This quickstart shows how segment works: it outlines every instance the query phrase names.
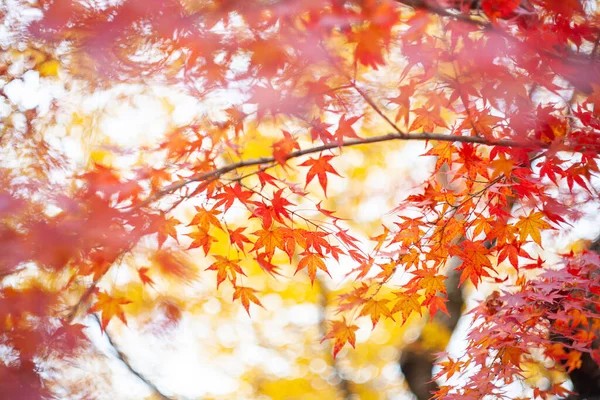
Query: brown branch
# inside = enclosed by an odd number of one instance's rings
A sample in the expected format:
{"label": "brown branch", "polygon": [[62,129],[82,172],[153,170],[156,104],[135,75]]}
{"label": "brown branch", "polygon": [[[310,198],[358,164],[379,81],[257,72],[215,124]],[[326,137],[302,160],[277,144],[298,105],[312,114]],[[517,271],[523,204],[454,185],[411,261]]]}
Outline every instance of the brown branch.
{"label": "brown branch", "polygon": [[[140,380],[162,400],[169,400],[172,398],[165,395],[159,390],[157,386],[137,370],[133,368],[126,354],[124,354],[112,339],[110,335],[106,329],[104,332],[110,346],[112,347],[116,354],[116,358],[123,363],[124,366],[134,375]],[[101,328],[101,323],[97,313],[92,314],[99,326]]]}
{"label": "brown branch", "polygon": [[590,60],[595,59],[586,55],[582,55],[571,52],[568,54],[562,54],[551,51],[529,43],[518,38],[501,29],[482,18],[478,19],[474,18],[469,14],[454,12],[449,9],[436,6],[433,1],[423,0],[394,0],[399,4],[416,9],[422,9],[440,16],[452,18],[465,23],[481,27],[485,31],[495,33],[513,42],[527,46],[529,49],[560,61],[566,64],[585,66],[589,66]]}
{"label": "brown branch", "polygon": [[[539,141],[527,140],[520,141],[509,139],[487,139],[482,137],[451,135],[439,133],[409,133],[398,132],[382,135],[359,139],[350,139],[341,143],[333,142],[289,153],[286,160],[297,158],[302,156],[339,148],[350,147],[360,145],[398,140],[403,141],[436,141],[466,143],[506,147],[529,148],[549,148],[550,144]],[[175,191],[195,182],[209,182],[217,179],[222,175],[240,168],[263,165],[276,162],[275,157],[263,157],[261,158],[253,159],[231,163],[215,170],[195,174],[191,176],[168,185],[156,192],[145,200],[137,204],[136,208],[144,207]]]}

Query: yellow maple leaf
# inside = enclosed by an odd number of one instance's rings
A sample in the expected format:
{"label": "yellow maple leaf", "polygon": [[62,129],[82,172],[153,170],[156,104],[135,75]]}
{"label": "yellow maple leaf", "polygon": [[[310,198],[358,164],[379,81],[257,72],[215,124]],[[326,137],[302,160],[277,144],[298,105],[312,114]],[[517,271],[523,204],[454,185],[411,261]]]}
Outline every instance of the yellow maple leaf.
{"label": "yellow maple leaf", "polygon": [[493,170],[491,178],[492,180],[502,174],[507,177],[507,178],[511,176],[512,170],[513,169],[514,161],[506,158],[505,154],[500,154],[498,158],[490,162],[490,166]]}
{"label": "yellow maple leaf", "polygon": [[544,214],[540,212],[532,212],[528,216],[524,217],[523,216],[519,217],[519,221],[515,225],[519,230],[520,240],[524,241],[528,236],[531,237],[534,242],[541,246],[541,230],[550,229],[551,227],[547,222],[543,220]]}
{"label": "yellow maple leaf", "polygon": [[361,311],[360,316],[364,316],[369,315],[371,319],[374,329],[382,315],[393,320],[394,319],[387,305],[390,300],[384,299],[380,300],[370,299],[363,307]]}

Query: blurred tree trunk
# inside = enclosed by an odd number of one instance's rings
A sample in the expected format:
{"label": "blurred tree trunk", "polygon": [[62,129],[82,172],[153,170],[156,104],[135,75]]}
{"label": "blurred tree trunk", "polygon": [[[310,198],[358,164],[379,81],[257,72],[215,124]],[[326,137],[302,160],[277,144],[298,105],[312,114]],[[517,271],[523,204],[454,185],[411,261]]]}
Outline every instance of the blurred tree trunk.
{"label": "blurred tree trunk", "polygon": [[[417,340],[406,347],[402,352],[400,360],[400,365],[407,384],[410,389],[418,400],[426,400],[432,397],[432,392],[437,390],[438,386],[432,379],[432,370],[436,359],[435,354],[445,349],[439,348],[434,348],[425,345],[423,334]],[[439,329],[446,329],[449,336],[455,330],[463,310],[464,303],[462,289],[458,286],[460,274],[456,269],[460,264],[460,260],[454,257],[450,262],[448,276],[445,282],[448,295],[448,300],[447,306],[450,317],[442,313],[438,313],[434,318],[435,327]]]}
{"label": "blurred tree trunk", "polygon": [[[568,400],[600,400],[600,367],[587,352],[581,355],[581,368],[574,370],[568,374],[573,385],[576,395],[569,396]],[[589,250],[600,254],[600,236],[590,245]]]}

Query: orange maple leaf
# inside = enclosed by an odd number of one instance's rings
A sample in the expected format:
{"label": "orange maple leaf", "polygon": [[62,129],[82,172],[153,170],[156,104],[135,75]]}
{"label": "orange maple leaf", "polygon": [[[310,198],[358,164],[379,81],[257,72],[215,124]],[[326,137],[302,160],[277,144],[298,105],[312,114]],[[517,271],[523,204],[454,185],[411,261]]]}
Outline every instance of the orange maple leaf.
{"label": "orange maple leaf", "polygon": [[409,283],[409,287],[411,282],[419,282],[419,289],[425,289],[425,296],[429,297],[433,296],[439,291],[446,294],[446,288],[444,282],[447,278],[446,276],[437,274],[437,269],[433,268],[418,270],[414,272],[415,277]]}
{"label": "orange maple leaf", "polygon": [[101,312],[101,328],[103,332],[112,318],[116,316],[127,326],[127,322],[122,306],[132,302],[122,297],[114,297],[105,292],[99,292],[96,296],[96,302],[89,310],[90,313]]}
{"label": "orange maple leaf", "polygon": [[223,229],[219,220],[216,216],[222,213],[221,211],[213,209],[207,211],[206,208],[202,207],[195,206],[196,213],[192,221],[187,225],[190,226],[196,225],[208,232],[211,226],[215,226],[221,229]]}
{"label": "orange maple leaf", "polygon": [[193,239],[193,241],[187,249],[191,249],[201,247],[203,248],[205,255],[208,255],[212,243],[217,241],[216,238],[208,234],[208,232],[200,227],[199,227],[197,231],[189,233],[186,235]]}
{"label": "orange maple leaf", "polygon": [[489,251],[481,241],[474,242],[466,239],[461,245],[462,249],[457,246],[450,247],[450,254],[459,257],[462,261],[462,263],[458,269],[462,270],[459,282],[460,286],[468,277],[476,288],[483,277],[488,277],[490,276],[486,269],[493,269],[490,259],[488,257]]}
{"label": "orange maple leaf", "polygon": [[392,315],[399,312],[402,319],[406,321],[409,317],[413,311],[418,312],[421,316],[421,303],[419,300],[420,297],[418,293],[396,292],[393,294],[397,296],[397,301],[391,311]]}
{"label": "orange maple leaf", "polygon": [[163,274],[169,277],[174,277],[186,282],[188,282],[196,278],[197,272],[195,266],[183,254],[167,250],[160,250],[152,255],[151,259]]}
{"label": "orange maple leaf", "polygon": [[228,273],[231,278],[231,282],[235,282],[237,274],[246,275],[243,271],[239,265],[239,259],[231,260],[226,257],[219,255],[214,255],[214,257],[217,260],[206,269],[207,270],[217,271],[217,289],[221,283],[227,279]]}
{"label": "orange maple leaf", "polygon": [[498,158],[490,162],[490,166],[493,170],[492,177],[491,175],[491,180],[497,177],[501,174],[508,178],[511,176],[513,167],[514,165],[514,161],[506,158],[505,154],[501,153]]}
{"label": "orange maple leaf", "polygon": [[321,341],[322,342],[327,339],[331,339],[334,341],[333,348],[333,357],[335,358],[339,352],[344,346],[348,342],[354,349],[356,339],[355,332],[359,327],[355,325],[348,325],[345,318],[341,319],[343,320],[330,321],[330,328],[325,336]]}
{"label": "orange maple leaf", "polygon": [[361,311],[360,316],[364,316],[369,315],[371,319],[374,329],[382,315],[393,320],[394,319],[387,305],[390,301],[386,299],[376,300],[371,298],[363,307]]}
{"label": "orange maple leaf", "polygon": [[263,253],[261,253],[257,255],[256,260],[261,269],[269,274],[273,277],[276,275],[282,276],[281,275],[278,271],[279,271],[279,267],[278,266],[273,264],[269,261],[266,259],[266,255]]}
{"label": "orange maple leaf", "polygon": [[565,367],[567,367],[567,373],[569,373],[574,370],[580,368],[582,364],[581,356],[581,352],[574,350],[572,350],[568,352],[567,359],[565,363]]}
{"label": "orange maple leaf", "polygon": [[362,116],[357,116],[346,119],[346,115],[344,113],[339,121],[338,127],[334,135],[337,140],[339,144],[343,143],[344,137],[348,138],[361,139],[356,133],[352,127],[352,125],[358,121]]}
{"label": "orange maple leaf", "polygon": [[409,130],[413,132],[421,128],[423,129],[423,132],[431,132],[437,127],[443,127],[447,128],[447,124],[440,114],[440,109],[427,110],[424,106],[413,111],[417,116],[410,126]]}
{"label": "orange maple leaf", "polygon": [[258,236],[258,239],[255,241],[254,246],[251,251],[255,251],[265,247],[265,253],[268,259],[271,259],[273,255],[276,248],[278,248],[285,251],[284,238],[284,232],[282,229],[272,226],[267,229],[263,229],[253,232],[252,235]]}
{"label": "orange maple leaf", "polygon": [[306,251],[304,251],[299,255],[304,256],[299,262],[295,274],[302,270],[302,269],[307,268],[308,274],[311,281],[311,285],[313,284],[316,277],[316,272],[318,268],[326,273],[331,276],[328,271],[322,256],[320,254]]}
{"label": "orange maple leaf", "polygon": [[296,150],[300,150],[300,146],[296,138],[293,137],[288,131],[282,130],[283,135],[283,139],[280,140],[273,143],[273,157],[280,165],[285,166],[290,153]]}
{"label": "orange maple leaf", "polygon": [[178,244],[177,232],[175,227],[181,224],[181,221],[173,217],[167,219],[164,214],[160,216],[157,222],[157,235],[158,247],[161,248],[168,236],[172,237]]}
{"label": "orange maple leaf", "polygon": [[255,296],[256,290],[250,287],[236,286],[233,296],[233,300],[240,299],[244,308],[247,312],[250,317],[249,307],[251,302],[259,306],[264,308],[259,299]]}
{"label": "orange maple leaf", "polygon": [[432,379],[438,379],[444,375],[446,375],[447,379],[450,379],[455,373],[460,372],[465,363],[466,362],[458,360],[454,360],[449,357],[447,361],[438,362],[438,365],[442,366],[441,371]]}
{"label": "orange maple leaf", "polygon": [[151,286],[155,285],[154,284],[154,282],[147,274],[148,270],[150,269],[146,267],[142,267],[137,270],[140,279],[144,285],[147,284]]}
{"label": "orange maple leaf", "polygon": [[501,358],[503,364],[508,365],[512,364],[518,367],[520,365],[521,357],[525,352],[522,348],[517,347],[513,346],[505,346],[500,350]]}
{"label": "orange maple leaf", "polygon": [[239,227],[234,230],[230,230],[229,233],[229,239],[231,244],[235,244],[243,253],[244,251],[244,243],[251,243],[251,242],[243,233],[246,228],[244,227]]}
{"label": "orange maple leaf", "polygon": [[381,40],[381,31],[375,26],[371,26],[358,32],[357,37],[357,44],[355,50],[355,60],[363,65],[372,67],[376,71],[380,65],[386,65],[383,56],[384,44]]}
{"label": "orange maple leaf", "polygon": [[328,155],[317,158],[311,158],[303,163],[299,164],[301,166],[311,166],[307,174],[305,187],[311,182],[316,175],[322,188],[326,197],[327,194],[326,191],[328,182],[327,173],[331,173],[338,176],[341,176],[328,162],[335,157],[331,155]]}
{"label": "orange maple leaf", "polygon": [[423,302],[424,306],[428,307],[429,312],[431,321],[434,317],[437,314],[438,310],[443,312],[447,315],[450,316],[445,303],[448,302],[448,298],[437,296],[431,296]]}

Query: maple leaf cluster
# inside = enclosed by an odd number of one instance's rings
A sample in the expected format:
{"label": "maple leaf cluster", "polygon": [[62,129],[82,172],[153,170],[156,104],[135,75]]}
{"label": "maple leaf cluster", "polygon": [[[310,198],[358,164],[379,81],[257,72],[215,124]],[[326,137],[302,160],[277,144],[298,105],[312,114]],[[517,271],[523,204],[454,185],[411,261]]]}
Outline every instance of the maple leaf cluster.
{"label": "maple leaf cluster", "polygon": [[[236,98],[211,114],[170,130],[158,142],[138,150],[151,160],[126,169],[96,161],[68,175],[69,155],[51,140],[44,127],[56,122],[34,110],[23,110],[3,93],[13,113],[27,122],[2,125],[1,145],[23,164],[4,162],[0,171],[0,272],[7,277],[34,270],[33,278],[1,286],[0,295],[3,342],[17,353],[19,362],[4,364],[1,377],[19,376],[11,390],[45,391],[36,356],[57,351],[68,358],[86,343],[77,320],[87,314],[98,315],[102,331],[118,320],[127,324],[127,311],[143,300],[103,285],[110,271],[122,267],[122,260],[144,247],[149,263],[136,266],[134,276],[147,291],[169,280],[190,283],[202,273],[250,314],[263,304],[255,278],[305,280],[311,284],[339,269],[352,284],[339,298],[325,338],[332,341],[334,358],[348,344],[354,348],[360,319],[367,318],[374,329],[382,319],[402,325],[416,315],[448,313],[448,292],[470,285],[477,290],[488,285],[505,285],[471,311],[478,324],[471,329],[465,360],[441,360],[439,377],[450,378],[470,366],[477,371],[460,387],[441,386],[437,398],[481,398],[498,393],[521,375],[523,362],[552,360],[555,369],[569,373],[582,366],[582,356],[600,362],[596,340],[599,326],[597,272],[600,260],[591,253],[567,256],[560,269],[548,265],[542,257],[544,244],[553,231],[566,228],[583,217],[577,206],[598,201],[593,177],[598,173],[600,74],[598,16],[577,1],[343,1],[229,1],[195,2],[137,0],[91,5],[69,0],[39,2],[40,18],[15,28],[14,52],[3,55],[0,72],[7,83],[18,79],[10,66],[25,58],[17,49],[41,44],[50,55],[33,53],[24,65],[51,78],[80,82],[89,91],[124,82],[182,86],[201,101],[228,91]],[[391,209],[378,234],[362,242],[340,210],[329,210],[329,199],[343,178],[344,148],[420,140],[434,167],[429,177]],[[247,155],[251,131],[275,130],[257,157]],[[565,394],[563,386],[554,383],[546,388],[535,388],[535,397]],[[186,257],[185,250],[211,260],[201,271]],[[167,313],[172,321],[181,319],[181,310],[171,305]],[[459,273],[458,287],[448,288],[448,275]],[[446,268],[450,258],[460,260],[455,272]],[[50,69],[47,57],[56,58]]]}

